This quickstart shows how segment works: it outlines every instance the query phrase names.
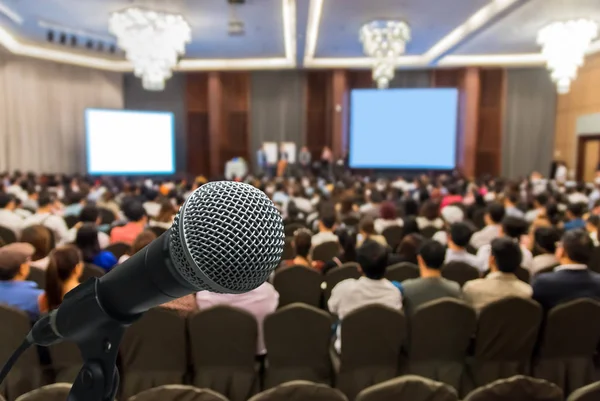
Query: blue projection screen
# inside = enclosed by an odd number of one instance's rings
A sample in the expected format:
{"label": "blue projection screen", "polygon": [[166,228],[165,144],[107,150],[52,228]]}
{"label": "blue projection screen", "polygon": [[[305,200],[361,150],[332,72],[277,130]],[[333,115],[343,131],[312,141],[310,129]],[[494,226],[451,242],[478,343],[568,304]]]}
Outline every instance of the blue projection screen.
{"label": "blue projection screen", "polygon": [[174,117],[173,113],[167,112],[94,109],[86,109],[85,114],[87,158],[87,166],[88,174],[97,175],[147,175],[170,174],[175,173]]}
{"label": "blue projection screen", "polygon": [[455,168],[458,95],[457,89],[362,89],[351,91],[350,145],[349,162],[351,168],[414,169],[446,170]]}

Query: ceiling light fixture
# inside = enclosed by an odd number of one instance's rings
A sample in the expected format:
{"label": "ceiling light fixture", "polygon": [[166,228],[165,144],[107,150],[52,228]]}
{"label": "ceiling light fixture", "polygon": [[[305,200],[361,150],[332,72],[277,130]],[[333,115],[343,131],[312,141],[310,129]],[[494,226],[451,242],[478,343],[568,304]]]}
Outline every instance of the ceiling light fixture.
{"label": "ceiling light fixture", "polygon": [[547,63],[547,67],[550,71],[552,80],[556,83],[558,94],[564,94],[569,92],[571,82],[576,78],[578,69],[583,64],[585,55],[592,42],[596,37],[598,33],[598,26],[596,22],[585,19],[580,19],[561,22],[554,22],[539,30],[537,42],[542,46],[542,53]]}
{"label": "ceiling light fixture", "polygon": [[134,65],[134,74],[142,79],[142,84],[145,90],[159,91],[164,89],[166,80],[172,76],[172,71],[185,51],[185,45],[191,41],[191,28],[182,15],[132,7],[111,14],[109,22],[109,31],[117,37],[119,47],[125,51],[126,57]]}
{"label": "ceiling light fixture", "polygon": [[388,87],[391,80],[394,76],[397,63],[398,57],[404,53],[406,44],[411,38],[411,32],[408,24],[402,21],[388,20],[376,20],[364,25],[360,30],[360,40],[363,44],[364,53],[371,58],[373,71],[372,75],[379,89],[384,89]]}

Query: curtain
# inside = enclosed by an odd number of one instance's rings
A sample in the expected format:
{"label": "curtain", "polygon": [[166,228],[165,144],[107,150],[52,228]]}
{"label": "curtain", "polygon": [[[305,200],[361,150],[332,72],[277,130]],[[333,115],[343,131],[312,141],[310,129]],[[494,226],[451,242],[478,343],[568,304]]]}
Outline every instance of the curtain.
{"label": "curtain", "polygon": [[390,82],[389,88],[428,88],[432,86],[431,72],[428,70],[396,70],[393,78]]}
{"label": "curtain", "polygon": [[538,171],[545,175],[549,174],[553,154],[556,99],[556,90],[546,69],[536,68],[538,69],[507,69],[506,100],[504,118],[504,127],[502,143],[502,175],[508,178],[515,178],[527,175],[534,171]]}
{"label": "curtain", "polygon": [[122,74],[102,71],[4,54],[0,54],[0,171],[11,171],[17,169],[42,173],[82,173],[86,171],[84,109],[89,108],[123,108],[122,81]]}
{"label": "curtain", "polygon": [[264,141],[283,142],[294,142],[299,150],[304,144],[305,100],[305,74],[301,71],[259,71],[251,73],[250,104],[250,149],[249,153],[256,168],[256,152]]}

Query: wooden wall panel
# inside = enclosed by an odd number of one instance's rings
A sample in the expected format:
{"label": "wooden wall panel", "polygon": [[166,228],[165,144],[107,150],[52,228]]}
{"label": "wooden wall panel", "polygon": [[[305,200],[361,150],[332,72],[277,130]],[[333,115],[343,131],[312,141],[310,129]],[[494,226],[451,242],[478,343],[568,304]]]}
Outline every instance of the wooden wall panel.
{"label": "wooden wall panel", "polygon": [[208,175],[210,171],[210,146],[209,129],[208,106],[208,74],[203,73],[188,74],[186,88],[187,124],[187,139],[186,143],[187,147],[187,166],[186,171],[194,175]]}
{"label": "wooden wall panel", "polygon": [[586,58],[584,65],[580,68],[577,79],[572,83],[570,92],[563,95],[558,95],[557,100],[557,108],[555,126],[554,156],[558,160],[562,160],[566,162],[569,169],[575,169],[577,162],[577,141],[576,124],[579,117],[587,114],[600,113],[600,97],[599,93],[600,85],[600,54]]}
{"label": "wooden wall panel", "polygon": [[503,111],[505,99],[505,70],[497,68],[495,69],[481,69],[479,74],[480,80],[480,89],[479,116],[477,124],[477,129],[478,133],[476,150],[475,171],[477,175],[489,174],[492,175],[499,175],[501,168],[501,156],[503,121]]}
{"label": "wooden wall panel", "polygon": [[246,72],[229,72],[220,74],[223,88],[222,111],[223,127],[221,133],[221,139],[220,155],[222,166],[227,161],[235,157],[242,157],[249,161],[248,153],[249,129],[249,101],[250,93],[249,74]]}
{"label": "wooden wall panel", "polygon": [[324,146],[332,147],[332,130],[331,111],[332,107],[331,92],[331,72],[327,71],[311,71],[307,73],[306,82],[306,125],[305,142],[312,155],[313,160],[319,160]]}
{"label": "wooden wall panel", "polygon": [[349,115],[349,96],[348,75],[347,70],[334,70],[332,80],[332,98],[333,106],[331,110],[332,116],[332,151],[335,157],[344,157],[348,150],[348,137]]}

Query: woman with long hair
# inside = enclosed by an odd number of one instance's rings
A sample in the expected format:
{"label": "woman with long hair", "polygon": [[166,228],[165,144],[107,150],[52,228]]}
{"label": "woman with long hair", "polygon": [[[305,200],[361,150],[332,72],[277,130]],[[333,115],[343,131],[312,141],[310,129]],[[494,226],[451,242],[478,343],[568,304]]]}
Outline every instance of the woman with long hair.
{"label": "woman with long hair", "polygon": [[61,304],[64,297],[67,293],[79,285],[79,280],[83,271],[83,262],[80,251],[75,246],[69,245],[58,248],[51,252],[48,267],[46,271],[46,283],[45,292],[40,298],[39,303],[41,312],[47,312],[57,308]]}
{"label": "woman with long hair", "polygon": [[93,264],[109,272],[118,262],[115,256],[110,251],[102,250],[98,240],[98,231],[94,224],[84,224],[78,229],[76,237],[75,244],[82,254],[82,258],[84,262]]}
{"label": "woman with long hair", "polygon": [[157,237],[155,233],[149,230],[145,230],[139,234],[135,239],[128,252],[119,258],[118,263],[122,263],[149,244]]}
{"label": "woman with long hair", "polygon": [[177,211],[173,205],[170,200],[166,199],[160,203],[160,208],[159,212],[149,223],[150,226],[160,227],[167,230],[171,227],[172,224]]}
{"label": "woman with long hair", "polygon": [[31,258],[30,266],[40,269],[45,270],[47,269],[49,261],[49,254],[53,247],[53,242],[52,233],[49,229],[42,225],[34,225],[25,228],[21,233],[20,242],[30,243],[34,247],[35,251]]}

